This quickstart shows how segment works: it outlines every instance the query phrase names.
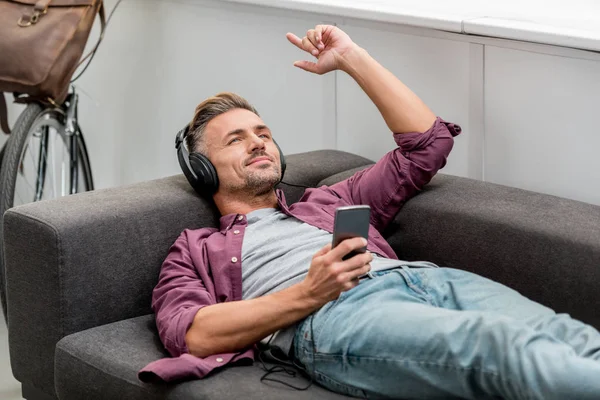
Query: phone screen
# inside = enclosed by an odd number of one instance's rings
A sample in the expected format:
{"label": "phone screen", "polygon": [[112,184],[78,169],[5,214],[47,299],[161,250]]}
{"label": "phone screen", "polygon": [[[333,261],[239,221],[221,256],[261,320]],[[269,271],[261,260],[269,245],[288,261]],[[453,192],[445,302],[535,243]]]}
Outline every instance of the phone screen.
{"label": "phone screen", "polygon": [[[370,207],[367,205],[358,205],[356,206],[352,206],[340,207],[336,209],[334,225],[332,248],[336,247],[343,240],[355,237],[362,237],[368,240],[368,235],[370,216]],[[343,258],[344,260],[350,258],[359,253],[364,253],[366,250],[366,246],[348,254]]]}

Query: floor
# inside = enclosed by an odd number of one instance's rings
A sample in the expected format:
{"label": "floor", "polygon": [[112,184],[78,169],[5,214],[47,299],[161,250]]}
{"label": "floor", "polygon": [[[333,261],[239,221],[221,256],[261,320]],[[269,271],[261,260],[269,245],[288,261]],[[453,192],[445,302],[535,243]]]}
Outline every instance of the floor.
{"label": "floor", "polygon": [[0,399],[5,400],[22,400],[20,383],[13,377],[10,365],[8,345],[8,333],[1,310],[0,312],[0,388]]}

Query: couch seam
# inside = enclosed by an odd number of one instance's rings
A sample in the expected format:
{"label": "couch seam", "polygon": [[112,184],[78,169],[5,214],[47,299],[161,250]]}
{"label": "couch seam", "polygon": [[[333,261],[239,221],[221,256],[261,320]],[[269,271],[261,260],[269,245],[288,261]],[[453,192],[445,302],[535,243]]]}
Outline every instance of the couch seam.
{"label": "couch seam", "polygon": [[[106,374],[114,378],[116,378],[120,381],[124,381],[132,385],[141,389],[145,392],[152,394],[155,394],[144,386],[141,381],[137,380],[135,381],[131,381],[122,377],[123,376],[113,374],[98,366],[93,363],[86,360],[76,355],[66,348],[62,347],[60,349],[71,357],[80,361],[96,370]],[[56,378],[57,374],[56,373],[56,354],[55,357],[55,387],[56,385]],[[56,386],[55,391],[56,393]]]}

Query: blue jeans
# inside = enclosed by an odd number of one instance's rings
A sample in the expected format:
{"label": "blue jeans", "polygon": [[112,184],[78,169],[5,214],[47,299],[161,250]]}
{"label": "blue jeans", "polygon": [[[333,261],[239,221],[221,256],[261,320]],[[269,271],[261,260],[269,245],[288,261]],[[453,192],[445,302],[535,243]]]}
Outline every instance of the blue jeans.
{"label": "blue jeans", "polygon": [[399,268],[377,272],[304,320],[297,329],[294,341],[293,356],[318,383],[336,392],[362,398],[436,399],[579,399],[600,399],[600,333],[592,327],[529,300],[508,287],[468,272],[449,268]]}

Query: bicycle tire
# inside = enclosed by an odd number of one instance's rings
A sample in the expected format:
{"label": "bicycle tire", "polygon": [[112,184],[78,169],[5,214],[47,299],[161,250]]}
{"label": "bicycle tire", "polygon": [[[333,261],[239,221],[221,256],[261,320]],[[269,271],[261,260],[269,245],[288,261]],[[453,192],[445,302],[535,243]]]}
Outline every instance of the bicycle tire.
{"label": "bicycle tire", "polygon": [[[0,226],[2,226],[5,212],[13,207],[16,181],[21,156],[25,145],[33,132],[31,130],[34,123],[37,119],[46,113],[52,113],[52,111],[36,103],[32,103],[23,111],[17,120],[5,147],[5,152],[0,169]],[[93,190],[93,184],[90,163],[83,136],[77,126],[79,133],[77,142],[78,160],[78,165],[82,170],[84,178],[82,191]],[[3,233],[0,228],[0,300],[5,321],[8,325],[6,287],[6,275],[4,259],[3,238]],[[60,113],[57,111],[52,114],[55,120],[64,126]]]}
{"label": "bicycle tire", "polygon": [[82,132],[79,126],[76,127],[79,132],[78,139],[78,160],[80,160],[84,175],[85,183],[85,191],[89,191],[94,190],[94,185],[93,178],[89,156],[86,143]]}
{"label": "bicycle tire", "polygon": [[6,146],[4,144],[0,150],[0,166],[1,166],[3,158],[4,158],[4,155]]}

